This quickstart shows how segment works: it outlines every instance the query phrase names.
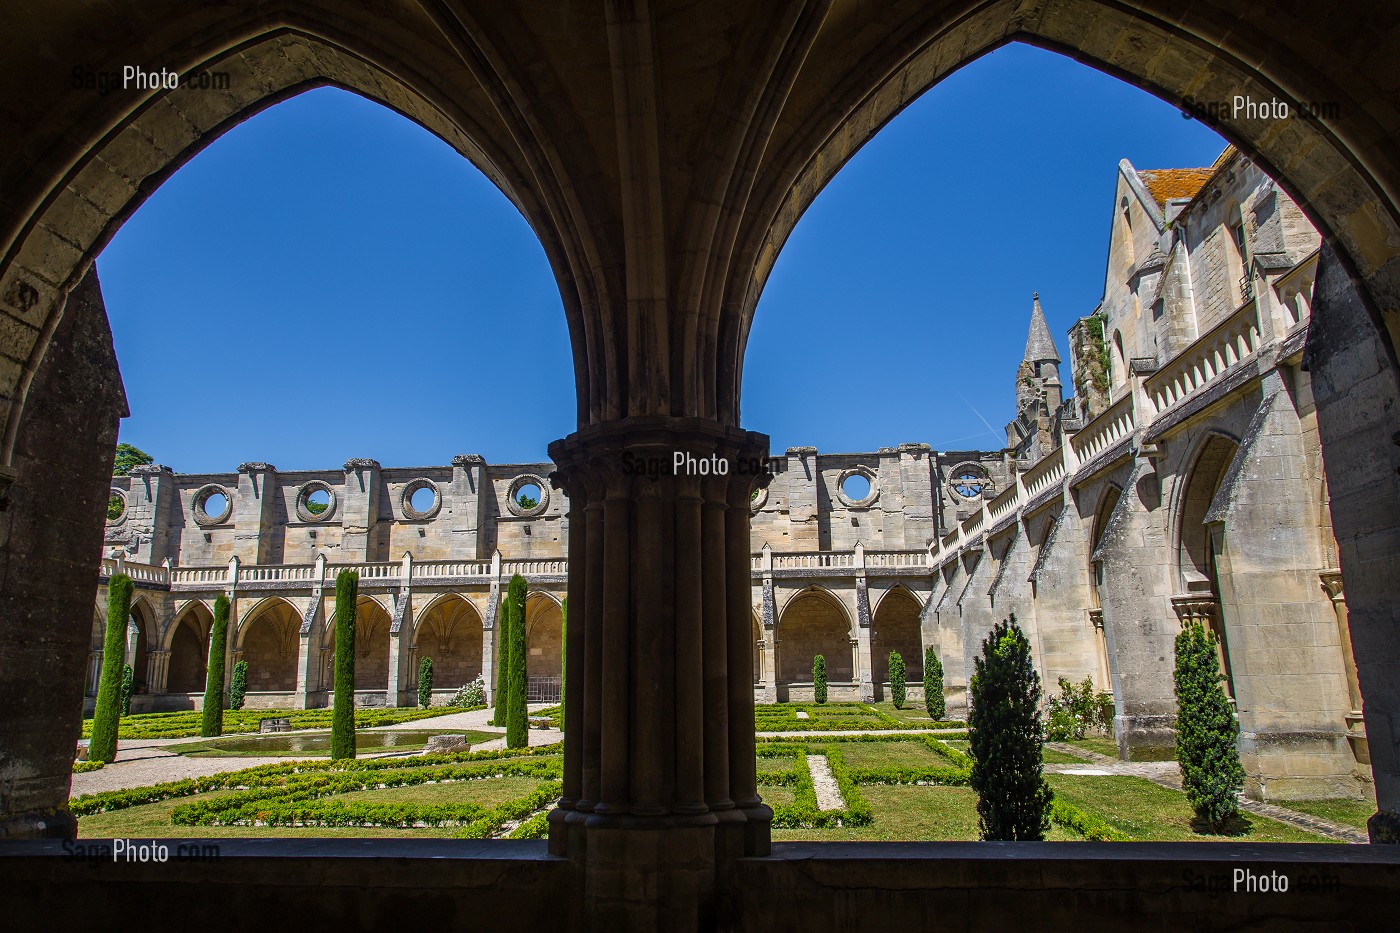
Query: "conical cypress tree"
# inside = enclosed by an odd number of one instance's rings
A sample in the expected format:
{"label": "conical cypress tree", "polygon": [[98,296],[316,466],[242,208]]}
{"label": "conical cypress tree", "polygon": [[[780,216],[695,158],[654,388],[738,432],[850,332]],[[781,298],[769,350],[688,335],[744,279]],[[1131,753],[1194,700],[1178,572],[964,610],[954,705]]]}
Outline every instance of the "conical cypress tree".
{"label": "conical cypress tree", "polygon": [[507,748],[525,748],[528,744],[527,666],[525,630],[525,604],[527,585],[523,577],[517,574],[509,581],[508,600],[511,606],[510,617],[510,666],[508,674],[508,684],[511,695],[507,711]]}
{"label": "conical cypress tree", "polygon": [[350,759],[356,758],[356,742],[354,712],[356,606],[358,590],[358,573],[345,569],[337,575],[335,607],[334,704],[332,721],[331,760]]}
{"label": "conical cypress tree", "polygon": [[222,735],[225,664],[230,603],[227,597],[221,594],[215,601],[213,626],[211,631],[205,693],[203,702],[201,735],[209,737]]}
{"label": "conical cypress tree", "polygon": [[896,651],[892,651],[888,658],[888,668],[891,686],[891,699],[896,709],[903,709],[907,695],[906,667],[901,655]]}
{"label": "conical cypress tree", "polygon": [[420,663],[418,683],[418,699],[420,707],[426,708],[430,706],[433,681],[433,663],[431,657],[424,657]]}
{"label": "conical cypress tree", "polygon": [[133,585],[129,577],[123,574],[117,574],[110,578],[108,585],[108,607],[100,677],[89,749],[89,760],[111,763],[116,756],[120,713],[122,671],[125,659],[125,639]]}
{"label": "conical cypress tree", "polygon": [[944,674],[941,662],[934,647],[930,647],[925,650],[924,673],[923,679],[926,710],[932,719],[941,721],[946,714],[946,703],[943,691],[944,681]]}
{"label": "conical cypress tree", "polygon": [[229,710],[239,710],[243,708],[247,685],[248,661],[240,660],[234,665],[229,695]]}
{"label": "conical cypress tree", "polygon": [[499,728],[506,728],[511,693],[508,686],[510,666],[510,625],[511,604],[508,598],[501,602],[497,624],[497,642],[496,675],[494,691],[495,706],[491,724]]}
{"label": "conical cypress tree", "polygon": [[1029,643],[1015,622],[1015,616],[995,626],[983,643],[981,657],[975,659],[975,671],[970,688],[969,742],[973,761],[970,784],[977,793],[981,837],[985,840],[1043,840],[1049,825],[1049,812],[1053,795],[1043,776],[1040,678],[1034,669]]}
{"label": "conical cypress tree", "polygon": [[826,663],[823,655],[816,655],[813,660],[813,671],[814,699],[817,704],[826,704],[828,696]]}
{"label": "conical cypress tree", "polygon": [[1239,814],[1237,798],[1245,777],[1236,745],[1239,727],[1223,688],[1215,636],[1196,621],[1186,626],[1176,637],[1175,689],[1178,705],[1176,728],[1177,754],[1183,777],[1183,788],[1198,817],[1214,833],[1222,832]]}

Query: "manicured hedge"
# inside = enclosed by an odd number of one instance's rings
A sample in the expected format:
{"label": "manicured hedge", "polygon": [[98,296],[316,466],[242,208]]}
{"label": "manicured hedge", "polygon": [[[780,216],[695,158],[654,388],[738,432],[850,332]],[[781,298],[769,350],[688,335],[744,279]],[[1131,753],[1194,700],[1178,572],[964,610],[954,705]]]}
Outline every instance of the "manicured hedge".
{"label": "manicured hedge", "polygon": [[[192,711],[140,714],[122,718],[119,735],[123,739],[198,737],[201,731],[202,713]],[[241,733],[257,733],[261,719],[274,717],[289,718],[293,729],[314,729],[330,727],[333,710],[248,709],[238,710],[225,710],[223,717],[223,731],[225,735]],[[428,710],[409,708],[367,708],[355,710],[356,729],[385,725],[393,725],[461,711],[437,706]],[[92,720],[85,720],[83,728],[83,737],[90,736]]]}

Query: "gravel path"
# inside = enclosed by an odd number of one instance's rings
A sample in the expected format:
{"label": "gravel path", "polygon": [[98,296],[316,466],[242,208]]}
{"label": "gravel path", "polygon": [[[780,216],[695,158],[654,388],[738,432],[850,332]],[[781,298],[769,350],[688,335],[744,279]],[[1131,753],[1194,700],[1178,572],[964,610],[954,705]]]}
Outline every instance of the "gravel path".
{"label": "gravel path", "polygon": [[845,802],[840,791],[838,783],[831,770],[827,758],[820,755],[808,755],[806,759],[813,782],[818,809],[823,811],[845,809]]}
{"label": "gravel path", "polygon": [[[238,770],[263,764],[294,761],[294,756],[189,757],[167,750],[167,746],[198,742],[198,737],[177,738],[120,740],[116,760],[99,770],[72,775],[70,796],[136,787],[150,786],[165,782]],[[488,708],[397,724],[361,729],[361,733],[385,730],[418,730],[442,733],[477,731],[500,734],[500,738],[473,745],[473,751],[501,750],[505,748],[505,730],[486,725],[494,712]],[[563,740],[562,731],[555,729],[530,729],[528,738],[531,748]],[[532,704],[532,713],[552,704]],[[326,732],[322,730],[296,730],[300,732]]]}
{"label": "gravel path", "polygon": [[262,764],[293,760],[282,756],[196,758],[183,756],[164,750],[161,746],[191,739],[175,740],[120,740],[116,760],[99,770],[72,775],[70,796],[135,787],[150,786],[164,782],[237,770]]}

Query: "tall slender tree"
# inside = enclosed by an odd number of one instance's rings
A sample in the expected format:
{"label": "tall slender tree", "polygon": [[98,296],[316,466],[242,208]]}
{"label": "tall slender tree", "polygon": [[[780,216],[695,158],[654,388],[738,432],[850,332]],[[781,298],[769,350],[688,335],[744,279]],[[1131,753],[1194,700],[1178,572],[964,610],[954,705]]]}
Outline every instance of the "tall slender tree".
{"label": "tall slender tree", "polygon": [[117,574],[109,579],[107,616],[98,693],[96,701],[89,751],[90,760],[109,763],[115,760],[120,717],[122,673],[125,661],[125,642],[133,585],[131,579],[124,574]]}
{"label": "tall slender tree", "polygon": [[424,657],[420,663],[418,681],[418,696],[419,706],[425,708],[430,707],[433,682],[433,663],[431,657]]}
{"label": "tall slender tree", "polygon": [[813,660],[813,673],[814,699],[816,704],[826,704],[828,695],[827,672],[826,661],[824,655],[816,655]]}
{"label": "tall slender tree", "polygon": [[944,695],[944,672],[935,648],[929,646],[925,651],[924,674],[924,690],[926,710],[932,719],[941,721],[946,714],[946,701]]}
{"label": "tall slender tree", "polygon": [[510,665],[508,679],[510,694],[506,723],[508,748],[523,748],[528,745],[527,662],[525,619],[525,603],[528,583],[519,574],[512,576],[508,591],[508,601],[511,605],[510,620]]}
{"label": "tall slender tree", "polygon": [[1030,646],[1013,615],[994,627],[982,644],[982,656],[975,659],[975,671],[970,687],[969,743],[973,764],[969,783],[978,795],[977,811],[983,840],[1042,840],[1049,827],[1049,813],[1053,795],[1043,776],[1040,680],[1032,661]]}
{"label": "tall slender tree", "polygon": [[506,728],[511,694],[509,687],[510,657],[511,603],[507,595],[500,605],[496,634],[496,674],[494,690],[495,707],[491,724],[499,728]]}
{"label": "tall slender tree", "polygon": [[215,601],[213,625],[211,631],[205,690],[202,711],[202,724],[201,735],[208,737],[221,735],[223,721],[225,664],[230,603],[226,595],[220,594]]}
{"label": "tall slender tree", "polygon": [[906,701],[907,693],[906,666],[901,654],[896,651],[891,651],[888,657],[888,668],[891,686],[891,696],[892,702],[896,709],[902,709]]}
{"label": "tall slender tree", "polygon": [[358,575],[355,571],[343,570],[338,574],[336,582],[335,620],[334,706],[332,719],[331,760],[350,759],[356,758],[356,743],[354,711],[356,606],[358,594]]}
{"label": "tall slender tree", "polygon": [[1245,776],[1237,746],[1239,726],[1222,685],[1222,677],[1216,646],[1216,636],[1194,621],[1184,628],[1176,637],[1174,678],[1178,709],[1176,728],[1177,752],[1183,778],[1183,788],[1198,818],[1213,833],[1224,832],[1238,816],[1238,798]]}

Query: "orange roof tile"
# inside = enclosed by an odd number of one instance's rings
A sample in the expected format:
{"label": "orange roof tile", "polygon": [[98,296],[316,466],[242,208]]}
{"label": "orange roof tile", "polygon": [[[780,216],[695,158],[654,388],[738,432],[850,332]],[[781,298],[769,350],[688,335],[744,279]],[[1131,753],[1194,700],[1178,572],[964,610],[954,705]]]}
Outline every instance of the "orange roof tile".
{"label": "orange roof tile", "polygon": [[1186,168],[1175,169],[1140,170],[1138,174],[1148,192],[1152,195],[1160,209],[1164,209],[1168,200],[1194,197],[1215,172],[1215,168]]}

